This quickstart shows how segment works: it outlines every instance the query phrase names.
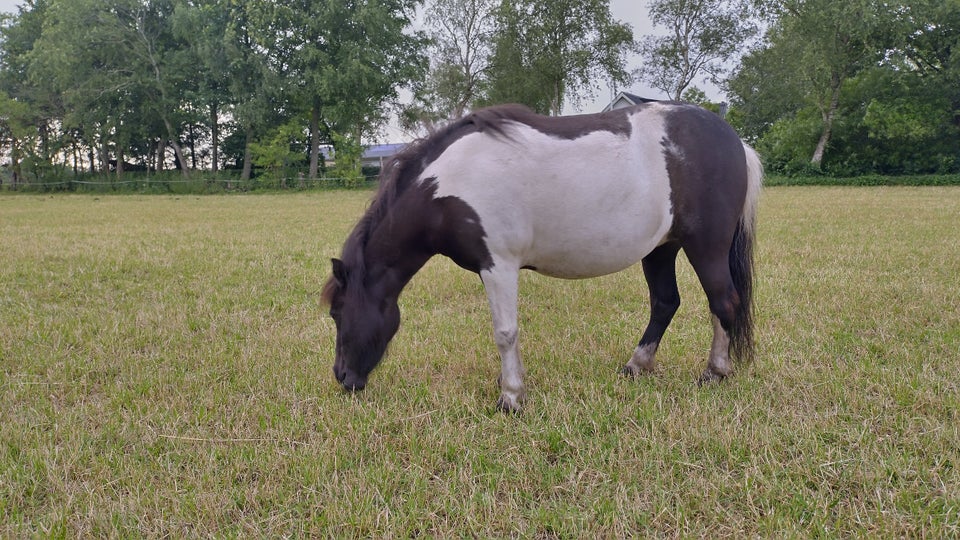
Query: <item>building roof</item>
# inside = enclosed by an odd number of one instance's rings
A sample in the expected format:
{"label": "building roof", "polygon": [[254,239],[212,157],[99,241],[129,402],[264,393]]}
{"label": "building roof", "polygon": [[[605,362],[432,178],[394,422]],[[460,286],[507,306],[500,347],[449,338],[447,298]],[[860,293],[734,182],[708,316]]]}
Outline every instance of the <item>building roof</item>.
{"label": "building roof", "polygon": [[607,111],[643,103],[659,101],[655,99],[643,97],[635,94],[625,92],[621,92],[602,110],[605,112]]}
{"label": "building roof", "polygon": [[366,147],[362,155],[363,159],[374,159],[387,158],[391,157],[399,152],[408,145],[405,143],[396,143],[392,144],[386,144],[374,145]]}

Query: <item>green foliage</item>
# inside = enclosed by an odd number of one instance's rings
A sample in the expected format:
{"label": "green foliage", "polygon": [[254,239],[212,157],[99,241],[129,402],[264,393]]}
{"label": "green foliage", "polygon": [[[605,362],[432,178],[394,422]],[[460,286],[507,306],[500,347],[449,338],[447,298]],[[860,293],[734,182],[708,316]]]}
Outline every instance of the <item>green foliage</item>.
{"label": "green foliage", "polygon": [[927,81],[917,78],[914,74],[876,68],[864,71],[843,87],[841,101],[848,104],[837,111],[831,145],[820,167],[812,166],[808,160],[822,128],[822,119],[815,107],[809,106],[775,122],[756,143],[770,171],[792,174],[826,174],[842,177],[870,174],[945,174],[960,171],[960,130],[954,120],[947,95],[940,92]]}
{"label": "green foliage", "polygon": [[426,5],[425,20],[432,37],[428,50],[430,57],[429,71],[422,80],[413,82],[413,103],[403,108],[401,120],[405,127],[414,131],[431,130],[444,121],[457,118],[486,99],[489,90],[490,60],[496,28],[496,10],[499,0],[433,0]]}
{"label": "green foliage", "polygon": [[[386,106],[396,99],[398,88],[420,75],[423,35],[409,31],[415,0],[370,0],[357,2],[238,0],[30,0],[0,27],[0,89],[14,102],[28,106],[27,132],[6,140],[18,172],[27,156],[43,163],[36,171],[49,171],[75,161],[78,169],[97,169],[106,176],[113,162],[131,162],[159,170],[171,166],[162,157],[170,146],[183,173],[197,166],[198,154],[219,169],[221,142],[242,140],[242,150],[232,149],[244,161],[244,178],[249,179],[253,163],[249,145],[260,138],[260,157],[274,163],[288,161],[276,156],[264,158],[266,148],[278,148],[277,128],[297,119],[311,132],[310,147],[316,157],[320,142],[334,129],[370,134],[384,122]],[[10,117],[4,122],[8,134],[16,119]]]}
{"label": "green foliage", "polygon": [[681,99],[684,102],[696,104],[705,109],[720,115],[722,112],[722,103],[712,102],[705,92],[696,86],[690,86],[684,93]]}
{"label": "green foliage", "polygon": [[278,127],[260,142],[250,143],[256,165],[266,169],[274,176],[284,177],[294,170],[302,168],[308,157],[306,137],[302,121],[294,120]]}
{"label": "green foliage", "polygon": [[346,187],[358,187],[364,180],[361,158],[363,151],[363,146],[357,138],[334,132],[333,139],[335,154],[335,165],[331,170],[330,174]]}
{"label": "green foliage", "polygon": [[[419,0],[372,0],[348,2],[322,0],[296,1],[278,1],[270,12],[271,31],[277,36],[272,60],[285,67],[280,74],[289,89],[293,106],[309,113],[310,121],[312,163],[319,159],[319,141],[335,132],[367,132],[383,123],[385,111],[381,104],[396,101],[398,88],[421,76],[424,66],[420,53],[425,44],[422,33],[405,31],[412,25],[410,17]],[[317,173],[311,168],[311,177]]]}
{"label": "green foliage", "polygon": [[[426,34],[410,30],[417,0],[25,0],[17,12],[0,20],[0,150],[9,162],[4,182],[57,182],[90,171],[122,181],[123,162],[154,171],[242,164],[244,181],[253,177],[251,144],[278,149],[277,133],[292,122],[300,122],[312,160],[268,159],[318,169],[320,144],[333,142],[333,133],[372,134],[382,125],[402,86],[414,86],[415,101],[405,118],[418,131],[484,103],[516,101],[553,115],[589,93],[599,80],[626,83],[625,54],[634,47],[630,26],[611,17],[608,0],[534,2],[530,0],[429,0],[427,22],[434,38],[427,80]],[[849,0],[754,0],[767,33],[724,84],[732,106],[727,117],[745,139],[761,147],[771,171],[833,175],[955,173],[960,164],[960,0]],[[658,71],[678,89],[694,72],[718,82],[732,45],[748,35],[753,23],[742,2],[662,0],[650,5],[656,24],[669,29],[663,63],[649,59],[644,69]],[[701,102],[703,95],[681,93],[681,97]]]}
{"label": "green foliage", "polygon": [[823,127],[818,112],[810,108],[799,110],[793,117],[780,119],[773,124],[756,143],[757,150],[763,157],[765,165],[772,171],[782,172],[790,174],[797,173],[805,174],[820,170],[810,165],[810,156],[813,152],[818,137]]}
{"label": "green foliage", "polygon": [[731,98],[731,114],[728,119],[748,141],[754,142],[777,122],[791,116],[808,105],[807,96],[809,89],[807,80],[799,76],[801,68],[800,58],[786,41],[779,29],[775,27],[768,31],[765,45],[747,53],[726,85]]}
{"label": "green foliage", "polygon": [[831,160],[834,173],[848,175],[874,172],[885,174],[950,173],[960,171],[960,127],[955,122],[948,93],[942,92],[929,80],[918,79],[915,75],[881,69],[863,72],[848,89],[853,101],[861,105],[842,111],[844,128],[838,134],[837,147],[846,149],[845,154],[833,153]]}
{"label": "green foliage", "polygon": [[487,100],[494,103],[511,102],[522,103],[541,113],[559,115],[566,100],[579,101],[596,81],[602,79],[622,84],[628,80],[625,64],[625,53],[634,45],[631,26],[612,18],[608,0],[558,0],[547,2],[528,0],[503,0],[497,15],[498,21],[490,72],[490,93]]}
{"label": "green foliage", "polygon": [[720,81],[727,70],[726,64],[757,31],[756,25],[750,16],[745,3],[719,0],[654,0],[648,3],[649,15],[654,27],[665,27],[666,33],[646,36],[640,43],[640,51],[644,59],[643,65],[637,72],[637,77],[649,83],[675,100],[680,100],[688,87],[700,77],[715,83]]}
{"label": "green foliage", "polygon": [[960,1],[919,0],[892,4],[870,0],[847,2],[806,1],[802,2],[772,2],[777,20],[769,27],[764,45],[746,55],[733,78],[728,83],[733,109],[729,119],[747,139],[758,145],[770,171],[797,174],[814,172],[843,177],[865,174],[900,174],[953,173],[960,170],[960,87],[954,51],[960,49]]}

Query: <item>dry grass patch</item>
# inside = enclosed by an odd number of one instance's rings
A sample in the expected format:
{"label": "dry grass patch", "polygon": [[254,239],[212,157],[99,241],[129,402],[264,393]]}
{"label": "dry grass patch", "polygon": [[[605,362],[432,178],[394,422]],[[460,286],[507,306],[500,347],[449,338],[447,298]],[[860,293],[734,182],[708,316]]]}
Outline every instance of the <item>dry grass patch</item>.
{"label": "dry grass patch", "polygon": [[814,536],[948,537],[960,535],[960,425],[957,374],[960,370],[960,255],[954,239],[960,218],[960,188],[780,188],[763,193],[759,234],[757,361],[722,385],[696,389],[711,334],[706,303],[688,264],[680,264],[682,307],[666,337],[657,374],[633,382],[618,375],[647,319],[646,288],[639,268],[597,280],[566,282],[524,273],[521,285],[521,345],[528,371],[529,409],[517,418],[494,411],[498,365],[480,280],[443,259],[432,260],[400,298],[404,322],[387,358],[360,395],[342,394],[330,374],[334,328],[317,299],[330,262],[370,195],[356,192],[220,197],[0,197],[0,283],[0,536],[415,536]]}

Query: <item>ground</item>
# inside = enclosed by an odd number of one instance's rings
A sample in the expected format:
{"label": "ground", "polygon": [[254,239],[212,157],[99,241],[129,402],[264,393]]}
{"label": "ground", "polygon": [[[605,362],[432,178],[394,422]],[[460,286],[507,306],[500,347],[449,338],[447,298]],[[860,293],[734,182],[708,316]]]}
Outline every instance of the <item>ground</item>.
{"label": "ground", "polygon": [[956,374],[960,368],[960,255],[955,240],[960,213],[960,188],[773,188],[764,191],[759,219],[757,360],[720,385],[697,388],[711,334],[706,302],[686,261],[680,262],[681,309],[667,334],[655,374],[633,380],[618,375],[646,322],[647,298],[640,267],[593,281],[560,281],[526,272],[521,282],[521,336],[529,395],[523,415],[502,415],[495,410],[498,363],[482,288],[477,277],[442,259],[433,259],[402,295],[403,325],[385,361],[358,395],[341,392],[332,375],[334,327],[317,298],[333,257],[371,194],[357,191],[245,196],[0,196],[0,321],[0,535],[280,536],[327,533],[336,536],[707,536],[958,536],[960,519],[960,401]]}

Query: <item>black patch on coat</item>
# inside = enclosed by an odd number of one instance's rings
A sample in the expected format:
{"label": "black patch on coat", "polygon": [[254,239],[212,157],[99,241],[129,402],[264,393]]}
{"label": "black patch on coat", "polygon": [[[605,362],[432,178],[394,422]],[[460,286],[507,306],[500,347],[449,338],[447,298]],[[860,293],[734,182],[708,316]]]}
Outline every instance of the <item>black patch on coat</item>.
{"label": "black patch on coat", "polygon": [[699,236],[705,223],[716,224],[715,216],[730,216],[729,223],[717,236],[731,239],[743,207],[747,186],[747,170],[743,144],[734,130],[719,116],[698,106],[673,103],[665,114],[666,137],[662,142],[671,188],[671,202],[674,219],[671,236],[678,239],[688,236]]}

